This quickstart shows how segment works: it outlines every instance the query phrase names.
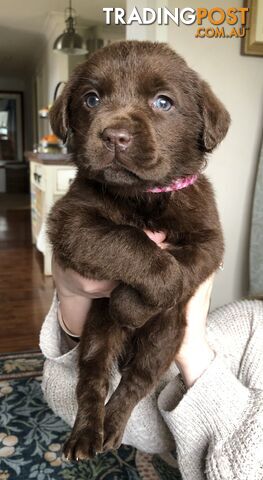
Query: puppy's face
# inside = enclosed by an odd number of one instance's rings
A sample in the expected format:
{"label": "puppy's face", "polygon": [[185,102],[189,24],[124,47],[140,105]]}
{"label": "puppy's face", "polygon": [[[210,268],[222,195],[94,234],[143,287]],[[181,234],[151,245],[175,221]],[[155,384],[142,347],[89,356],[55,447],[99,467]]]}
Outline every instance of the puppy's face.
{"label": "puppy's face", "polygon": [[229,124],[229,115],[206,83],[200,80],[197,74],[188,67],[185,61],[164,44],[155,44],[148,42],[122,42],[105,48],[92,55],[88,61],[77,67],[67,85],[51,111],[51,124],[55,133],[63,139],[67,137],[74,160],[83,174],[98,181],[129,190],[144,191],[148,186],[165,185],[175,178],[195,173],[202,167],[205,152],[211,151],[225,137]]}

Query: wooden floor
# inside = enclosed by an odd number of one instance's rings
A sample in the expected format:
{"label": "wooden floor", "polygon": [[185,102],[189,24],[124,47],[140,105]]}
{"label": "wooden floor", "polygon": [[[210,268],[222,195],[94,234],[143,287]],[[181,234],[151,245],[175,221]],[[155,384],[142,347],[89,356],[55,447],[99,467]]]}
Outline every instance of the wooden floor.
{"label": "wooden floor", "polygon": [[13,196],[9,198],[1,193],[0,198],[0,330],[0,353],[25,351],[37,349],[40,329],[43,319],[49,308],[53,291],[52,278],[43,276],[42,256],[32,244],[31,237],[30,209],[28,205],[28,198]]}

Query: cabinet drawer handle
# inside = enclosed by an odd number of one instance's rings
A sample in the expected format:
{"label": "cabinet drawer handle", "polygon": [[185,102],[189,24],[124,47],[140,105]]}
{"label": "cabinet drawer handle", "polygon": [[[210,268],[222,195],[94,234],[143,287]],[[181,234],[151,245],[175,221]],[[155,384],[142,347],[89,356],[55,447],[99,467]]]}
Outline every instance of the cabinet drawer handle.
{"label": "cabinet drawer handle", "polygon": [[40,175],[35,172],[34,174],[34,178],[39,184],[42,176],[43,175]]}

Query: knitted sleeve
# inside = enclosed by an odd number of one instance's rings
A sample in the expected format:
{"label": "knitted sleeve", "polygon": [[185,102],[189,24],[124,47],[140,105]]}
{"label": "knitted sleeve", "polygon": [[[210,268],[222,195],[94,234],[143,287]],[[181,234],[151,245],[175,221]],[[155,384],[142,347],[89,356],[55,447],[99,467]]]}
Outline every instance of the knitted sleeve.
{"label": "knitted sleeve", "polygon": [[53,411],[70,425],[73,426],[77,408],[77,401],[75,392],[77,384],[77,375],[78,345],[73,348],[69,346],[67,336],[62,330],[57,319],[58,302],[55,294],[50,310],[45,319],[40,334],[40,347],[46,359],[44,364],[44,368],[42,382],[42,388],[44,396],[49,405]]}
{"label": "knitted sleeve", "polygon": [[[222,343],[232,337],[234,341],[232,347],[239,342],[238,337],[231,330],[241,331],[246,329],[246,334],[241,335],[242,350],[239,354],[239,358],[234,358],[234,368],[232,369],[225,350],[217,355],[209,367],[190,389],[186,393],[179,404],[174,404],[175,390],[173,382],[166,386],[159,396],[158,405],[161,413],[167,425],[174,437],[177,448],[178,461],[184,480],[262,480],[263,476],[263,320],[263,302],[246,302],[233,304],[223,310],[227,322],[221,322],[221,332],[218,336]],[[222,319],[222,309],[219,315]]]}

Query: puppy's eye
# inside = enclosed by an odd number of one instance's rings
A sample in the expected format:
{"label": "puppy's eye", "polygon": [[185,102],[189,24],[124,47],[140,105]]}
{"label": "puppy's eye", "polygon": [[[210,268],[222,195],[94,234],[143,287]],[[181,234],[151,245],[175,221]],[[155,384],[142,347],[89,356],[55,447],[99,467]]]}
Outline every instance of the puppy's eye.
{"label": "puppy's eye", "polygon": [[159,95],[153,102],[153,106],[155,109],[159,109],[164,111],[168,111],[172,108],[173,104],[172,100],[166,96],[162,95]]}
{"label": "puppy's eye", "polygon": [[86,106],[90,107],[88,108],[93,108],[97,106],[100,102],[100,99],[97,93],[95,92],[89,92],[85,97],[84,101],[85,101]]}

